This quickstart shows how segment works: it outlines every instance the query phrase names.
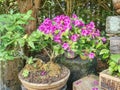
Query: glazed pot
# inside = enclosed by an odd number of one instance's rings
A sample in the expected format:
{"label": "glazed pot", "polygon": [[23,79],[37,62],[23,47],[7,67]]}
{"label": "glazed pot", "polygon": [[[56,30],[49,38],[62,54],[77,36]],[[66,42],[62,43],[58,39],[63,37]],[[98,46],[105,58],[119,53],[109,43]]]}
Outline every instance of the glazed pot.
{"label": "glazed pot", "polygon": [[[38,83],[40,84],[34,83],[32,83],[24,80],[20,75],[20,73],[18,76],[20,80],[24,87],[28,90],[59,90],[64,86],[65,86],[70,75],[70,71],[71,70],[67,69],[68,72],[66,76],[60,80],[52,83],[50,84],[48,83],[44,84]],[[66,68],[66,67],[65,66],[65,68]]]}
{"label": "glazed pot", "polygon": [[112,0],[113,4],[114,7],[117,13],[120,14],[120,0]]}

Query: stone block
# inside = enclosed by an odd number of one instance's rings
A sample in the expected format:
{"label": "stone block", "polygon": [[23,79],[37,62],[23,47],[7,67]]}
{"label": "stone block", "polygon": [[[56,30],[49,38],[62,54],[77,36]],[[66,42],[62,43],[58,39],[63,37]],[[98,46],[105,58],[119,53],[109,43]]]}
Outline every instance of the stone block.
{"label": "stone block", "polygon": [[106,32],[110,34],[120,34],[120,16],[109,16],[108,18],[107,16],[106,23]]}
{"label": "stone block", "polygon": [[120,37],[110,37],[110,53],[113,54],[120,54]]}
{"label": "stone block", "polygon": [[101,90],[99,87],[99,85],[98,76],[93,75],[89,75],[85,77],[78,80],[73,83],[73,90]]}
{"label": "stone block", "polygon": [[19,59],[16,58],[15,60],[1,61],[0,62],[0,90],[21,90],[20,84],[21,86],[21,84],[18,78],[18,74],[21,69],[22,69],[24,65],[23,60]]}
{"label": "stone block", "polygon": [[72,86],[73,82],[83,77],[89,75],[87,74],[91,72],[94,70],[90,69],[90,61],[88,60],[81,60],[80,57],[76,57],[78,58],[71,59],[67,59],[67,58],[61,61],[61,65],[62,64],[69,68],[71,72],[70,76],[68,80],[67,87],[68,85],[68,89],[66,90],[72,90]]}

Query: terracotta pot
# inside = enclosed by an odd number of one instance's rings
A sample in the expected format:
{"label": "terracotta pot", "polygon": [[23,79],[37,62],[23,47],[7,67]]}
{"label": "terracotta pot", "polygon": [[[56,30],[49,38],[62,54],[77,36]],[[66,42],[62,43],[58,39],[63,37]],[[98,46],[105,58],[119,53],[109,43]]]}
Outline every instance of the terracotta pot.
{"label": "terracotta pot", "polygon": [[116,10],[117,13],[120,14],[120,0],[111,0],[113,1],[113,5]]}
{"label": "terracotta pot", "polygon": [[[26,81],[25,80],[21,78],[20,73],[18,76],[24,87],[29,90],[60,90],[64,85],[65,87],[65,83],[66,84],[70,74],[70,70],[68,68],[67,72],[68,71],[67,75],[62,79],[58,81],[54,82],[50,84],[45,83],[47,84],[39,84],[33,83]],[[65,68],[66,68],[66,67],[65,66]]]}

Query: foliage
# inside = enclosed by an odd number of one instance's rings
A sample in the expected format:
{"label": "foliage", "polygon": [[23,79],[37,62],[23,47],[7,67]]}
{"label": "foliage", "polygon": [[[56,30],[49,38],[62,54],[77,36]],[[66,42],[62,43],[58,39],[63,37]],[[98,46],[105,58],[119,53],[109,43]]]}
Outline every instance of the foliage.
{"label": "foliage", "polygon": [[0,14],[7,14],[11,12],[9,11],[13,11],[14,13],[18,12],[17,1],[15,0],[0,0]]}
{"label": "foliage", "polygon": [[116,75],[120,76],[120,54],[111,54],[109,62],[109,71],[112,75]]}
{"label": "foliage", "polygon": [[0,60],[14,60],[14,58],[19,57],[23,54],[23,48],[25,44],[25,30],[23,26],[28,23],[28,19],[29,21],[31,17],[31,11],[28,11],[27,14],[19,14],[21,13],[13,14],[6,14],[0,15],[0,33],[1,31],[0,36]]}
{"label": "foliage", "polygon": [[90,23],[86,24],[78,29],[80,29],[80,35],[79,33],[80,38],[78,40],[76,44],[77,47],[75,52],[81,56],[87,56],[86,59],[88,58],[89,59],[93,59],[94,57],[98,58],[105,59],[109,57],[109,53],[108,44],[107,38],[101,36],[101,34],[100,30],[96,28],[94,23],[92,20]]}

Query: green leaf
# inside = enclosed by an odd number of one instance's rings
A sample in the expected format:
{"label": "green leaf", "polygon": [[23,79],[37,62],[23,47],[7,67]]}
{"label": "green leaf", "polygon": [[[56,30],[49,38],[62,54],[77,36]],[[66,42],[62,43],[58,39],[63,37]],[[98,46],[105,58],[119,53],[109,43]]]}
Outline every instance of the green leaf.
{"label": "green leaf", "polygon": [[29,73],[30,72],[26,69],[24,69],[22,73],[23,78],[24,77],[28,77]]}
{"label": "green leaf", "polygon": [[60,49],[59,54],[63,54],[64,53],[64,49]]}
{"label": "green leaf", "polygon": [[19,20],[15,23],[18,24],[26,24],[26,22],[21,20]]}
{"label": "green leaf", "polygon": [[103,44],[101,41],[97,44],[96,49],[97,47],[97,49],[101,47]]}
{"label": "green leaf", "polygon": [[108,68],[110,73],[113,74],[114,70],[112,67],[110,67]]}
{"label": "green leaf", "polygon": [[117,63],[118,63],[118,62],[120,59],[120,54],[111,54],[110,59],[111,57],[111,61],[112,60]]}
{"label": "green leaf", "polygon": [[22,39],[18,39],[19,44],[22,48],[25,44],[25,39],[21,38]]}
{"label": "green leaf", "polygon": [[103,49],[100,51],[100,55],[109,53],[109,50],[107,49]]}
{"label": "green leaf", "polygon": [[102,58],[105,59],[109,57],[109,54],[103,54]]}
{"label": "green leaf", "polygon": [[31,15],[32,14],[32,10],[28,10],[30,11],[27,11],[27,15]]}
{"label": "green leaf", "polygon": [[119,74],[120,72],[120,66],[119,64],[118,68]]}
{"label": "green leaf", "polygon": [[35,49],[34,43],[31,41],[29,41],[28,44],[31,48]]}
{"label": "green leaf", "polygon": [[27,61],[28,64],[33,64],[33,58],[31,56]]}
{"label": "green leaf", "polygon": [[109,63],[109,64],[112,68],[116,66],[116,63],[112,61],[112,62]]}
{"label": "green leaf", "polygon": [[114,68],[114,71],[118,71],[118,67],[117,64]]}

